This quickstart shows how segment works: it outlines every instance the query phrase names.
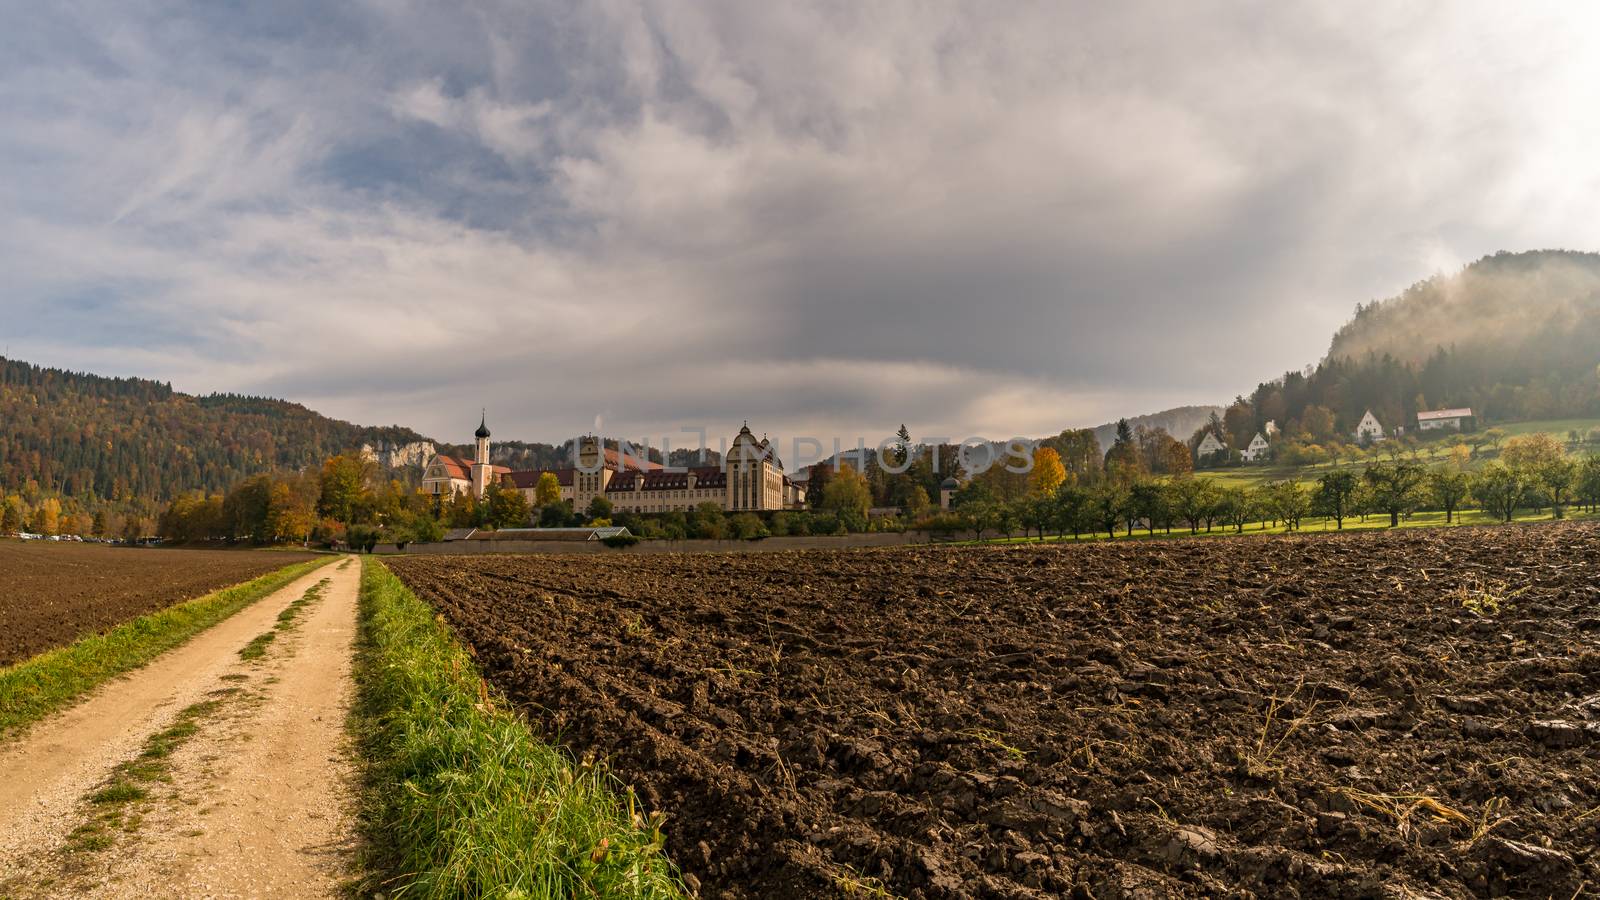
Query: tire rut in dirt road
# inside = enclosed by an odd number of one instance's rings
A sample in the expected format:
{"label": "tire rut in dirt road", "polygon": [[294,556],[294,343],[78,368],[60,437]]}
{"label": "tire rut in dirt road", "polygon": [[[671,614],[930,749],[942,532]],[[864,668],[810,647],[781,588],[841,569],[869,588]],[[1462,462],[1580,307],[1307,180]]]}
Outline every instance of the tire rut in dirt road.
{"label": "tire rut in dirt road", "polygon": [[[319,569],[88,700],[0,749],[0,770],[16,766],[33,776],[0,784],[0,893],[4,896],[333,896],[351,873],[356,850],[354,764],[344,727],[354,692],[351,672],[360,566],[353,561]],[[240,652],[252,643],[265,646],[256,659]]]}

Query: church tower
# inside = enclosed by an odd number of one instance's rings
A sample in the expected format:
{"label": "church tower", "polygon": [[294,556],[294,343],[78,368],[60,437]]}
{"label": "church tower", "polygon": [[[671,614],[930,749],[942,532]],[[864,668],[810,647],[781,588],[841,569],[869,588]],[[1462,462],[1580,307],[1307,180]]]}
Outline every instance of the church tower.
{"label": "church tower", "polygon": [[481,499],[485,496],[492,469],[489,462],[489,444],[490,432],[486,425],[486,409],[475,433],[476,446],[474,462],[471,469],[472,490],[475,497]]}

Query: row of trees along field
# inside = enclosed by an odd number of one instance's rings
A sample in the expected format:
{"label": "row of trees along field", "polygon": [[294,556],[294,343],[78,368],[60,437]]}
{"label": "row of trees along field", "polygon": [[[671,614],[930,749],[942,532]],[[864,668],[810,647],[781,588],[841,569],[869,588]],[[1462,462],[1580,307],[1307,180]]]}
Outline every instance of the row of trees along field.
{"label": "row of trees along field", "polygon": [[1286,479],[1253,487],[1232,486],[1205,476],[1156,477],[1110,459],[1100,478],[1088,484],[1069,477],[1048,458],[1030,474],[1030,491],[1018,498],[1000,499],[978,478],[958,492],[953,509],[925,519],[916,527],[935,532],[968,532],[976,536],[1053,533],[1064,535],[1171,532],[1186,527],[1192,534],[1221,527],[1241,531],[1254,523],[1298,529],[1307,518],[1325,518],[1341,529],[1351,517],[1385,516],[1392,527],[1417,511],[1443,512],[1448,524],[1463,510],[1478,509],[1501,521],[1511,521],[1519,511],[1544,512],[1559,519],[1570,506],[1594,512],[1600,505],[1600,455],[1572,456],[1555,437],[1541,433],[1508,438],[1499,458],[1473,472],[1467,470],[1468,453],[1453,453],[1449,462],[1431,466],[1414,459],[1381,460],[1325,473],[1312,485]]}

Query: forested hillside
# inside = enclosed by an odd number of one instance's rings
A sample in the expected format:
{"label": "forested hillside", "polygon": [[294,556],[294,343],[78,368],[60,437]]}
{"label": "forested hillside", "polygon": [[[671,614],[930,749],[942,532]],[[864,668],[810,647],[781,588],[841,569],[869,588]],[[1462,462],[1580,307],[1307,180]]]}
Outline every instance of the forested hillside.
{"label": "forested hillside", "polygon": [[1347,436],[1367,408],[1388,427],[1413,423],[1419,410],[1469,406],[1483,423],[1600,416],[1600,255],[1559,250],[1489,255],[1459,272],[1422,281],[1393,298],[1357,307],[1356,316],[1334,336],[1328,356],[1315,366],[1260,385],[1249,397],[1240,397],[1225,413],[1225,438],[1240,448],[1269,420],[1275,420],[1293,438],[1320,442]]}
{"label": "forested hillside", "polygon": [[140,500],[161,503],[190,490],[219,494],[246,477],[262,472],[295,470],[364,444],[399,444],[424,439],[402,427],[364,427],[325,417],[300,405],[279,400],[224,394],[196,397],[173,391],[169,385],[137,378],[112,378],[41,367],[0,357],[0,487],[6,491],[56,494],[84,502]]}

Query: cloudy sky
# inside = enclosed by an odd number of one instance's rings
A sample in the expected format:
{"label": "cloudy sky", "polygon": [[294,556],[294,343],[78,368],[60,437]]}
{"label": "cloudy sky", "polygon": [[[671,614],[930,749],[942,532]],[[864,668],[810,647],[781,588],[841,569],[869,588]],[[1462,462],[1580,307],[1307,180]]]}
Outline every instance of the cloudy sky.
{"label": "cloudy sky", "polygon": [[1039,434],[1186,403],[1215,402],[1319,357],[1353,306],[1498,249],[1600,249],[1600,17],[1584,4],[1456,3],[674,2],[123,2],[0,0],[0,339],[15,358],[96,372],[170,379],[180,390],[270,393],[364,424],[406,423],[441,439],[465,440],[484,405],[499,436],[559,440],[603,418],[607,431],[659,434],[688,424],[874,438],[905,422],[918,435]]}

